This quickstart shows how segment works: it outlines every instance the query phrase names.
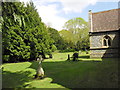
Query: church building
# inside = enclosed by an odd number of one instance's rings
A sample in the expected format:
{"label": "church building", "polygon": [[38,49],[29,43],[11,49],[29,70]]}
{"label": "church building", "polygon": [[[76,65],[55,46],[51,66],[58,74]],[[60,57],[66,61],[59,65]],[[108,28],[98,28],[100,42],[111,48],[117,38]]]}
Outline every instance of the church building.
{"label": "church building", "polygon": [[98,12],[93,13],[90,9],[89,12],[89,23],[90,29],[89,33],[90,39],[90,57],[93,58],[119,58],[120,56],[120,9],[113,9],[111,10],[110,10]]}

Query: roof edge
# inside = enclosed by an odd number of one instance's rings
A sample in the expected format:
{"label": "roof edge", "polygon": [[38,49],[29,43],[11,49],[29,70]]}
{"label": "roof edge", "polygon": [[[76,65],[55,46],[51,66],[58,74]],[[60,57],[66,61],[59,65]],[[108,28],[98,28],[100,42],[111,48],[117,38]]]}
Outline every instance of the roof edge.
{"label": "roof edge", "polygon": [[107,10],[106,11],[94,12],[91,14],[96,14],[108,12],[116,10],[120,10],[120,8],[115,9]]}

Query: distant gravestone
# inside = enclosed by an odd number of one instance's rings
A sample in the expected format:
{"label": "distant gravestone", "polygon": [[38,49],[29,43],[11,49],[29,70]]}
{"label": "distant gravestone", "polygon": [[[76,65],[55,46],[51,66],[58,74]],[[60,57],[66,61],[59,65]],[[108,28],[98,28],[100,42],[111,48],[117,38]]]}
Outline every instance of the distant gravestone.
{"label": "distant gravestone", "polygon": [[88,53],[88,51],[85,47],[85,51],[87,55]]}
{"label": "distant gravestone", "polygon": [[81,54],[81,50],[79,50],[79,54]]}
{"label": "distant gravestone", "polygon": [[86,54],[88,54],[88,51],[86,51]]}
{"label": "distant gravestone", "polygon": [[73,61],[77,61],[78,59],[78,53],[74,53],[73,56]]}
{"label": "distant gravestone", "polygon": [[66,60],[70,60],[70,55],[68,53],[68,59]]}

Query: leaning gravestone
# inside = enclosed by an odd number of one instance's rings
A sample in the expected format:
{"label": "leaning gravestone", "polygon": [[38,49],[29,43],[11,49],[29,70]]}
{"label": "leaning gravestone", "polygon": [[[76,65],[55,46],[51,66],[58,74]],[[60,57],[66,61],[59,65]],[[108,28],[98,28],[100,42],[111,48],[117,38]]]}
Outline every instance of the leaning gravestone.
{"label": "leaning gravestone", "polygon": [[42,63],[43,59],[41,55],[38,56],[40,57],[36,59],[39,60],[39,63],[36,75],[35,74],[35,78],[41,78],[41,80],[44,76],[44,71],[42,67]]}

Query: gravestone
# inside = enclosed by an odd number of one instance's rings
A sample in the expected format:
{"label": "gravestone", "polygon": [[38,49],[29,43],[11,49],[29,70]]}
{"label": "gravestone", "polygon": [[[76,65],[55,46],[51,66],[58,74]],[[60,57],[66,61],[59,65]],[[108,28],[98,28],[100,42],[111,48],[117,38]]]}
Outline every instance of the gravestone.
{"label": "gravestone", "polygon": [[38,56],[37,61],[39,61],[40,60]]}
{"label": "gravestone", "polygon": [[39,55],[39,60],[41,61],[45,60],[44,59],[42,55]]}
{"label": "gravestone", "polygon": [[88,51],[85,47],[85,51],[87,55],[88,53]]}
{"label": "gravestone", "polygon": [[87,50],[86,53],[87,54],[89,54]]}
{"label": "gravestone", "polygon": [[78,59],[78,53],[74,53],[73,56],[73,61],[77,61]]}
{"label": "gravestone", "polygon": [[43,60],[42,55],[38,55],[40,56],[37,58],[37,62],[38,60],[39,62],[38,68],[36,73],[35,78],[40,78],[41,80],[44,76],[44,71],[42,67],[42,62],[44,59]]}
{"label": "gravestone", "polygon": [[81,54],[81,50],[79,50],[79,54]]}
{"label": "gravestone", "polygon": [[70,55],[68,53],[68,59],[66,60],[70,60]]}

